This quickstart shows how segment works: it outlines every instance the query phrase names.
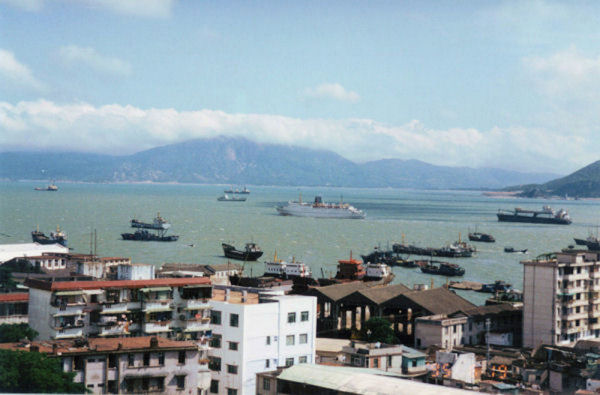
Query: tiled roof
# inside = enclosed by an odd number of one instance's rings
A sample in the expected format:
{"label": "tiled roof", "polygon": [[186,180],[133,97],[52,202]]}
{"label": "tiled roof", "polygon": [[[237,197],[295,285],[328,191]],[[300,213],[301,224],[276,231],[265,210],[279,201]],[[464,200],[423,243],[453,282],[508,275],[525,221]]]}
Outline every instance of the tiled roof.
{"label": "tiled roof", "polygon": [[333,301],[337,301],[342,298],[358,290],[366,288],[370,285],[366,282],[360,281],[349,282],[351,283],[336,284],[327,286],[311,288],[306,295],[315,296],[323,295]]}
{"label": "tiled roof", "polygon": [[26,285],[33,288],[45,289],[54,291],[61,290],[79,290],[90,289],[113,288],[140,288],[157,286],[169,286],[173,287],[197,284],[210,284],[210,279],[202,277],[193,277],[191,278],[162,278],[146,280],[126,280],[104,281],[73,281],[53,282],[45,284],[41,281],[35,281],[27,280]]}
{"label": "tiled roof", "polygon": [[463,311],[472,309],[477,306],[467,300],[443,287],[436,288],[427,290],[409,292],[401,295],[400,297],[408,299],[413,303],[420,306],[433,314],[449,314],[461,310]]}
{"label": "tiled roof", "polygon": [[86,343],[79,343],[74,340],[54,340],[36,341],[29,343],[0,343],[0,349],[19,350],[31,350],[31,346],[35,346],[39,347],[39,352],[48,353],[74,354],[89,353],[96,354],[100,352],[142,350],[151,348],[153,349],[197,349],[198,347],[196,343],[189,341],[176,341],[157,336],[157,346],[151,347],[151,336],[145,337],[115,338],[89,338]]}
{"label": "tiled roof", "polygon": [[500,304],[492,305],[478,306],[469,309],[461,310],[449,315],[451,317],[462,315],[469,317],[470,316],[481,316],[491,314],[498,314],[504,312],[510,312],[514,311],[523,310],[521,308],[515,307],[511,304],[507,303],[502,303]]}
{"label": "tiled roof", "polygon": [[4,293],[0,294],[0,303],[15,302],[27,302],[29,299],[29,294],[27,293]]}

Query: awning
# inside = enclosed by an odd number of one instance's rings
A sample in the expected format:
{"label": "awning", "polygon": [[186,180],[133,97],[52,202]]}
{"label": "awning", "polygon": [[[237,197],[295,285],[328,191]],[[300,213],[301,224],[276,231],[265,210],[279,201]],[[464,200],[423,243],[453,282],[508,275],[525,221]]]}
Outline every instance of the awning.
{"label": "awning", "polygon": [[187,333],[196,332],[202,332],[206,330],[207,329],[193,328],[187,328],[189,329],[185,329],[183,332]]}
{"label": "awning", "polygon": [[147,308],[143,310],[147,313],[158,312],[162,312],[173,311],[173,309],[168,306],[163,306],[165,307],[161,307]]}
{"label": "awning", "polygon": [[140,291],[143,292],[156,292],[165,291],[169,291],[173,288],[169,287],[148,287],[146,288],[141,288]]}
{"label": "awning", "polygon": [[104,310],[99,313],[102,314],[117,314],[128,313],[132,311],[125,309],[120,309],[116,310],[116,309],[114,310]]}
{"label": "awning", "polygon": [[213,286],[210,284],[195,284],[193,285],[187,285],[183,287],[184,289],[197,288],[209,288]]}
{"label": "awning", "polygon": [[99,289],[95,289],[97,290],[88,290],[82,291],[87,295],[99,295],[104,293],[104,291]]}
{"label": "awning", "polygon": [[55,292],[55,295],[60,296],[68,296],[77,295],[81,295],[85,292],[81,290],[77,290],[75,291],[61,291]]}

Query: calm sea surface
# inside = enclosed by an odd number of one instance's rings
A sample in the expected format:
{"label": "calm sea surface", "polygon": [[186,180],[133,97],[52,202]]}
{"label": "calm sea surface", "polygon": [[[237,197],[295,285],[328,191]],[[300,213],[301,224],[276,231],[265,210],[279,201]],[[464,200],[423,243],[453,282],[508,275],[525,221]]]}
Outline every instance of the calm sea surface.
{"label": "calm sea surface", "polygon": [[[262,274],[264,258],[272,258],[275,250],[282,259],[294,257],[310,265],[315,275],[335,273],[337,259],[347,258],[352,250],[355,257],[368,253],[377,245],[384,247],[403,240],[423,246],[441,246],[467,236],[469,229],[490,233],[498,240],[495,244],[477,243],[478,253],[472,258],[447,260],[463,265],[467,271],[463,279],[485,282],[501,279],[520,289],[522,285],[522,268],[518,261],[574,244],[573,237],[585,237],[600,224],[600,202],[590,201],[527,200],[483,197],[479,192],[436,191],[310,187],[252,187],[246,203],[216,201],[226,187],[203,185],[107,184],[59,184],[59,192],[39,192],[32,189],[44,183],[4,182],[0,184],[0,243],[31,242],[30,233],[37,226],[47,234],[58,225],[67,233],[70,247],[79,252],[90,252],[90,232],[97,230],[97,253],[102,256],[126,256],[139,263],[182,262],[204,264],[225,263],[220,242],[232,242],[240,247],[252,240],[258,243],[265,252],[260,262],[245,265],[247,273]],[[368,214],[365,220],[320,219],[278,216],[274,207],[279,203],[297,199],[301,191],[304,200],[312,200],[317,193],[326,201],[338,201],[342,198]],[[568,210],[574,222],[568,226],[498,223],[495,214],[499,208],[511,209],[515,207],[538,209],[544,204]],[[158,212],[173,224],[170,233],[180,235],[179,241],[172,243],[123,241],[119,234],[132,231],[128,224],[131,217],[150,221]],[[419,270],[395,267],[395,281],[411,285],[417,283],[443,285],[447,278],[422,274]],[[528,255],[503,253],[504,246],[529,249]],[[485,295],[463,291],[462,295],[475,302],[483,302]]]}

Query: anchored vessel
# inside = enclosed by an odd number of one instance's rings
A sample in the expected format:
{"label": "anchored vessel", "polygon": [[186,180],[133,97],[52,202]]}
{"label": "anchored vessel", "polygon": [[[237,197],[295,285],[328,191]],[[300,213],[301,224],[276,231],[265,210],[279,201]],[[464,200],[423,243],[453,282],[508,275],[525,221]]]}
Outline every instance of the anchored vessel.
{"label": "anchored vessel", "polygon": [[223,201],[242,202],[247,200],[247,198],[245,197],[235,196],[231,196],[227,194],[224,194],[224,195],[216,199],[219,201]]}
{"label": "anchored vessel", "polygon": [[486,242],[491,243],[495,242],[495,238],[492,235],[484,233],[478,232],[472,232],[474,233],[469,233],[468,236],[470,241],[479,242]]}
{"label": "anchored vessel", "polygon": [[465,269],[459,265],[446,262],[436,261],[428,261],[425,265],[421,266],[421,270],[423,273],[439,275],[450,276],[463,276],[465,273]]}
{"label": "anchored vessel", "polygon": [[246,243],[244,250],[237,250],[232,244],[222,243],[223,252],[226,257],[233,259],[245,261],[255,261],[263,255],[263,251],[254,243]]}
{"label": "anchored vessel", "polygon": [[46,236],[43,232],[41,232],[37,229],[31,232],[32,240],[40,244],[53,244],[57,243],[62,245],[66,247],[67,245],[67,237],[65,233],[59,230],[61,229],[57,225],[56,231],[50,233],[50,237]]}
{"label": "anchored vessel", "polygon": [[39,191],[58,191],[58,187],[53,182],[48,185],[48,186],[44,188],[40,187],[35,187],[34,190]]}
{"label": "anchored vessel", "polygon": [[[159,212],[151,224],[133,218],[130,222],[131,227],[138,229],[133,233],[121,233],[123,240],[138,241],[161,241],[166,242],[177,241],[179,237],[178,235],[166,235],[166,233],[171,226],[165,219],[160,216]],[[156,231],[152,234],[149,230]]]}
{"label": "anchored vessel", "polygon": [[534,210],[528,210],[519,208],[515,208],[514,211],[500,209],[497,214],[498,221],[503,222],[520,222],[529,223],[552,224],[570,225],[572,221],[566,210],[562,209],[556,212],[548,206],[543,206],[542,210],[538,211]]}
{"label": "anchored vessel", "polygon": [[438,248],[424,247],[420,247],[412,245],[398,244],[394,244],[392,247],[394,252],[400,254],[404,254],[428,256],[434,256],[455,258],[462,257],[472,257],[475,250],[475,248],[459,241],[444,247]]}
{"label": "anchored vessel", "polygon": [[330,218],[364,219],[366,215],[363,211],[358,209],[353,206],[343,202],[337,203],[323,203],[321,196],[316,196],[313,203],[302,202],[301,196],[298,202],[290,201],[284,206],[282,205],[275,207],[279,214],[284,215],[307,217]]}
{"label": "anchored vessel", "polygon": [[296,262],[294,258],[291,263],[277,259],[276,253],[272,262],[265,262],[265,269],[264,276],[275,277],[285,279],[305,279],[303,280],[312,279],[312,274],[310,268],[305,264],[301,262]]}
{"label": "anchored vessel", "polygon": [[246,186],[244,186],[244,187],[242,190],[236,189],[235,190],[232,188],[223,192],[226,194],[250,194],[250,190],[246,188]]}

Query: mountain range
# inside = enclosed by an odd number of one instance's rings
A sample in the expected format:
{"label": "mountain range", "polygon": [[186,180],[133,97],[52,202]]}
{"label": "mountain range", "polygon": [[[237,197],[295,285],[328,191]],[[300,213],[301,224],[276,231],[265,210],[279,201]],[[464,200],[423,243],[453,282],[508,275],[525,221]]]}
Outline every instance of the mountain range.
{"label": "mountain range", "polygon": [[256,143],[242,138],[218,137],[209,139],[198,139],[159,147],[124,156],[63,152],[0,152],[0,178],[8,180],[36,180],[43,179],[61,181],[108,182],[139,182],[143,181],[193,183],[211,183],[245,185],[389,187],[441,189],[500,188],[517,184],[538,184],[557,178],[557,174],[541,173],[527,173],[491,168],[478,168],[437,166],[416,160],[385,159],[360,164],[348,160],[333,152],[282,145]]}

